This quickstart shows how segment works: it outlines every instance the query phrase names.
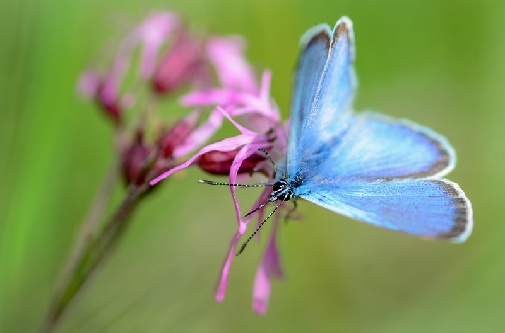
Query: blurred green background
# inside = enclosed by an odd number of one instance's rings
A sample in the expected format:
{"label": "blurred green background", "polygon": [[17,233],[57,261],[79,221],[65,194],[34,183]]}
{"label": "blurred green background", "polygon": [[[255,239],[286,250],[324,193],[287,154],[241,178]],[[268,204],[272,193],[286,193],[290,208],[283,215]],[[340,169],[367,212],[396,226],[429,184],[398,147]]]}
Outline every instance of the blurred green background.
{"label": "blurred green background", "polygon": [[[268,315],[259,317],[250,310],[252,284],[264,243],[251,245],[232,267],[228,291],[223,304],[217,304],[212,293],[229,239],[236,228],[232,203],[227,189],[199,186],[196,181],[204,175],[194,168],[157,191],[139,208],[121,245],[67,314],[60,332],[337,332],[505,332],[505,114],[505,1],[449,1],[427,0],[403,1],[325,1],[221,0],[131,1],[1,0],[0,14],[0,332],[34,332],[43,319],[56,276],[78,234],[79,225],[112,159],[111,128],[92,103],[81,102],[75,95],[75,82],[81,70],[93,60],[100,49],[153,9],[173,9],[212,33],[241,34],[249,41],[248,55],[253,65],[273,70],[272,94],[288,118],[292,74],[299,37],[308,28],[323,21],[332,24],[342,15],[348,15],[354,23],[357,51],[357,71],[360,84],[357,101],[357,110],[369,108],[424,124],[447,136],[458,152],[458,165],[448,178],[460,184],[474,205],[475,233],[462,245],[425,241],[355,222],[303,202],[300,208],[306,218],[281,227],[280,237],[286,280],[274,284]],[[258,191],[239,191],[239,199],[249,205]],[[122,196],[118,189],[115,200]]]}

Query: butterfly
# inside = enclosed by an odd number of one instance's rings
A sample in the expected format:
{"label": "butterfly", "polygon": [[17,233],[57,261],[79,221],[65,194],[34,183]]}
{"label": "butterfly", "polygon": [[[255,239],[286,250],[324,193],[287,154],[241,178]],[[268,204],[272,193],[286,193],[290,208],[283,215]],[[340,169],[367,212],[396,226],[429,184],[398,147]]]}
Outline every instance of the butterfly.
{"label": "butterfly", "polygon": [[[301,198],[339,214],[377,226],[429,239],[445,239],[456,243],[465,241],[471,233],[473,225],[472,205],[465,194],[457,184],[442,178],[454,168],[456,161],[455,151],[446,138],[428,128],[404,119],[397,119],[373,112],[353,113],[352,106],[357,83],[353,66],[354,58],[354,42],[351,19],[344,17],[337,21],[333,30],[326,24],[321,24],[310,29],[302,36],[300,54],[295,72],[289,140],[286,157],[276,168],[276,179],[267,202],[281,202]],[[270,214],[243,245],[238,254],[242,251]]]}

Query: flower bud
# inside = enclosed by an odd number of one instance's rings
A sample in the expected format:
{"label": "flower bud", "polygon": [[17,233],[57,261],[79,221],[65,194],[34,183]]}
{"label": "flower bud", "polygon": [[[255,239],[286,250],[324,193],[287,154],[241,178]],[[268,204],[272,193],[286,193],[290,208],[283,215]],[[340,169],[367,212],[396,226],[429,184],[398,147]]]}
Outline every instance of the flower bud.
{"label": "flower bud", "polygon": [[181,32],[175,42],[167,51],[161,59],[153,75],[152,84],[153,89],[159,94],[165,94],[170,93],[198,77],[199,73],[204,69],[205,64],[201,42],[192,38],[185,32]]}
{"label": "flower bud", "polygon": [[[211,151],[200,156],[196,162],[201,169],[211,174],[218,175],[229,175],[231,166],[236,156],[242,147],[236,149],[231,151]],[[256,152],[243,161],[238,171],[238,174],[251,174],[254,172],[259,172],[268,176],[268,164],[263,163],[268,160],[264,153]]]}
{"label": "flower bud", "polygon": [[86,70],[80,76],[77,89],[80,95],[84,98],[97,101],[96,102],[101,108],[105,115],[113,120],[115,124],[121,123],[123,111],[123,102],[118,92],[118,82],[116,73],[112,70],[110,72],[107,76],[105,76],[94,70]]}
{"label": "flower bud", "polygon": [[166,131],[162,132],[158,140],[158,146],[160,150],[160,156],[163,158],[172,158],[173,153],[175,148],[181,145],[195,129],[199,119],[200,113],[196,111],[178,121],[172,128]]}
{"label": "flower bud", "polygon": [[116,124],[120,123],[122,119],[123,110],[120,99],[117,93],[115,88],[105,82],[99,86],[96,96],[97,103],[104,109],[106,115],[110,117]]}
{"label": "flower bud", "polygon": [[121,168],[124,180],[125,180],[126,184],[132,184],[141,185],[145,180],[146,174],[145,169],[148,159],[153,150],[151,147],[146,146],[143,141],[144,131],[138,128],[133,141],[130,146],[126,148],[122,155],[122,159]]}

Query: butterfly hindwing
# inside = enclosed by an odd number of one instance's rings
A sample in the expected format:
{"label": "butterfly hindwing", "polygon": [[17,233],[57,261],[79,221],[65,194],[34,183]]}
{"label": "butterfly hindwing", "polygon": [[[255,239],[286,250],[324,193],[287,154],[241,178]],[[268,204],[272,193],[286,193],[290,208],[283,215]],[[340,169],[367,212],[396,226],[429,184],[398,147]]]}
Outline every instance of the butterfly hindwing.
{"label": "butterfly hindwing", "polygon": [[337,213],[382,227],[422,237],[444,239],[448,239],[457,242],[462,242],[470,235],[472,228],[472,210],[470,202],[457,184],[444,180],[409,180],[381,181],[370,183],[321,183],[315,188],[313,184],[306,186],[302,185],[297,190],[298,194],[305,199]]}

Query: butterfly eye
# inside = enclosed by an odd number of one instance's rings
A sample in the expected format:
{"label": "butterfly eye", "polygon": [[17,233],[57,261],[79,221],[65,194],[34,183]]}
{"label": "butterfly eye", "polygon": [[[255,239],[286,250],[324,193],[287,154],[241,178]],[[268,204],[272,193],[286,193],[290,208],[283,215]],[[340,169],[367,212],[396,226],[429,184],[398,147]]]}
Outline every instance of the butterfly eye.
{"label": "butterfly eye", "polygon": [[273,192],[279,192],[283,190],[286,186],[286,185],[285,181],[281,180],[279,181],[277,181],[273,186]]}

